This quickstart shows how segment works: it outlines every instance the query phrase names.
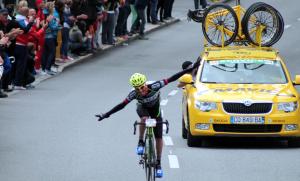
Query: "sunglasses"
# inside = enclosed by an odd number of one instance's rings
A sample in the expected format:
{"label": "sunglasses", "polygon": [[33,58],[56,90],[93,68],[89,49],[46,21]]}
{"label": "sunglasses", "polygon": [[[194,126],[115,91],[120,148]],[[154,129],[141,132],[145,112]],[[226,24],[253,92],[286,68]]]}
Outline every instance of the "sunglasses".
{"label": "sunglasses", "polygon": [[148,87],[146,85],[142,85],[138,87],[135,87],[135,90],[139,90],[137,91],[142,90],[146,87]]}

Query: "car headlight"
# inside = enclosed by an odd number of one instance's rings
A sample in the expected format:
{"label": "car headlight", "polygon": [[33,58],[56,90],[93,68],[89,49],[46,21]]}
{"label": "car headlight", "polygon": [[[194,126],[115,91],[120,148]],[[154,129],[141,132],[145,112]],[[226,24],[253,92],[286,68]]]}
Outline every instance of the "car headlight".
{"label": "car headlight", "polygon": [[296,110],[298,106],[298,103],[296,102],[286,102],[284,103],[278,103],[278,110],[286,112],[292,112]]}
{"label": "car headlight", "polygon": [[204,112],[208,112],[212,110],[216,110],[217,108],[217,106],[215,102],[208,102],[200,101],[196,100],[195,103],[195,108],[196,108]]}

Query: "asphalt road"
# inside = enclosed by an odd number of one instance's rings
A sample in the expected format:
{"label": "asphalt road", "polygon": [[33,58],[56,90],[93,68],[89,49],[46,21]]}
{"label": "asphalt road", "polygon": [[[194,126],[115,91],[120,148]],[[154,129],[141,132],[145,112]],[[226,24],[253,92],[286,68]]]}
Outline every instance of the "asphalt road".
{"label": "asphalt road", "polygon": [[[144,172],[138,164],[138,158],[135,154],[135,149],[137,142],[137,137],[133,135],[133,122],[138,119],[135,110],[135,102],[131,103],[123,110],[100,122],[96,121],[94,114],[107,111],[125,98],[131,89],[128,83],[129,76],[135,72],[141,72],[146,74],[150,80],[156,80],[168,77],[180,70],[181,64],[184,60],[195,60],[202,50],[203,39],[200,24],[184,21],[151,34],[148,41],[136,41],[127,46],[121,47],[103,54],[88,61],[68,69],[59,75],[39,84],[36,89],[21,92],[6,99],[0,99],[0,181],[118,181],[122,180],[135,181],[144,180]],[[206,142],[205,147],[189,148],[181,137],[181,95],[180,90],[176,89],[176,82],[162,89],[163,110],[164,116],[171,122],[169,135],[165,136],[165,145],[162,164],[166,176],[160,180],[173,181],[282,181],[299,181],[300,175],[300,148],[287,148],[286,142],[269,142],[258,140],[217,140]],[[300,74],[299,61],[299,36],[300,20],[299,8],[300,2],[293,0],[286,2],[278,0],[270,0],[269,3],[280,10],[284,17],[287,26],[283,37],[276,45],[285,59],[288,67],[292,75]],[[194,4],[185,0],[176,0],[174,16],[184,17],[188,8]],[[249,6],[248,0],[243,6]]]}

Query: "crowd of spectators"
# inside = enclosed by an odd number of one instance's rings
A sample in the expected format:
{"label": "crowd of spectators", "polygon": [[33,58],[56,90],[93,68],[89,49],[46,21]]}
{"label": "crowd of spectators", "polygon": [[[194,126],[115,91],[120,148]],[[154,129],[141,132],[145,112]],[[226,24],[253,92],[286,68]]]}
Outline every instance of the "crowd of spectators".
{"label": "crowd of spectators", "polygon": [[[72,60],[72,55],[82,56],[88,53],[92,53],[97,49],[104,45],[115,45],[117,41],[125,40],[134,34],[138,34],[139,39],[147,39],[144,35],[144,31],[146,23],[158,24],[168,19],[172,18],[172,9],[174,0],[54,0],[0,0],[0,98],[8,97],[6,93],[15,90],[24,90],[34,88],[31,83],[35,81],[35,75],[56,75],[55,68],[57,60],[64,63]],[[130,14],[132,14],[131,25],[126,24]]]}

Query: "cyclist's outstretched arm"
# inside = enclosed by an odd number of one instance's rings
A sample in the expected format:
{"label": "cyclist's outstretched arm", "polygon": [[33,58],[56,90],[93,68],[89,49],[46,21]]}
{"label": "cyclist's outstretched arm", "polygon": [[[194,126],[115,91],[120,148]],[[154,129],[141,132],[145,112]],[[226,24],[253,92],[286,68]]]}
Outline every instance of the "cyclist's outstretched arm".
{"label": "cyclist's outstretched arm", "polygon": [[109,111],[103,114],[95,115],[95,116],[99,118],[98,121],[100,121],[105,118],[107,118],[114,113],[119,111],[123,109],[123,108],[129,103],[126,98],[125,100],[114,107]]}
{"label": "cyclist's outstretched arm", "polygon": [[120,103],[114,107],[109,111],[107,113],[95,115],[95,116],[99,118],[98,121],[100,121],[105,118],[107,118],[111,115],[121,110],[122,109],[129,103],[134,99],[136,98],[136,93],[135,91],[131,91],[124,101]]}
{"label": "cyclist's outstretched arm", "polygon": [[198,68],[200,64],[200,61],[196,61],[198,62],[195,62],[191,68],[188,68],[181,71],[173,75],[167,79],[166,79],[168,83],[175,81],[181,77],[183,75],[189,72],[190,72],[196,68]]}
{"label": "cyclist's outstretched arm", "polygon": [[157,81],[149,85],[150,87],[150,89],[154,90],[158,90],[165,86],[169,83],[175,81],[181,77],[183,75],[199,67],[200,63],[200,61],[196,61],[198,62],[195,62],[191,68],[188,68],[181,71],[173,75],[167,79],[162,79],[164,80]]}

